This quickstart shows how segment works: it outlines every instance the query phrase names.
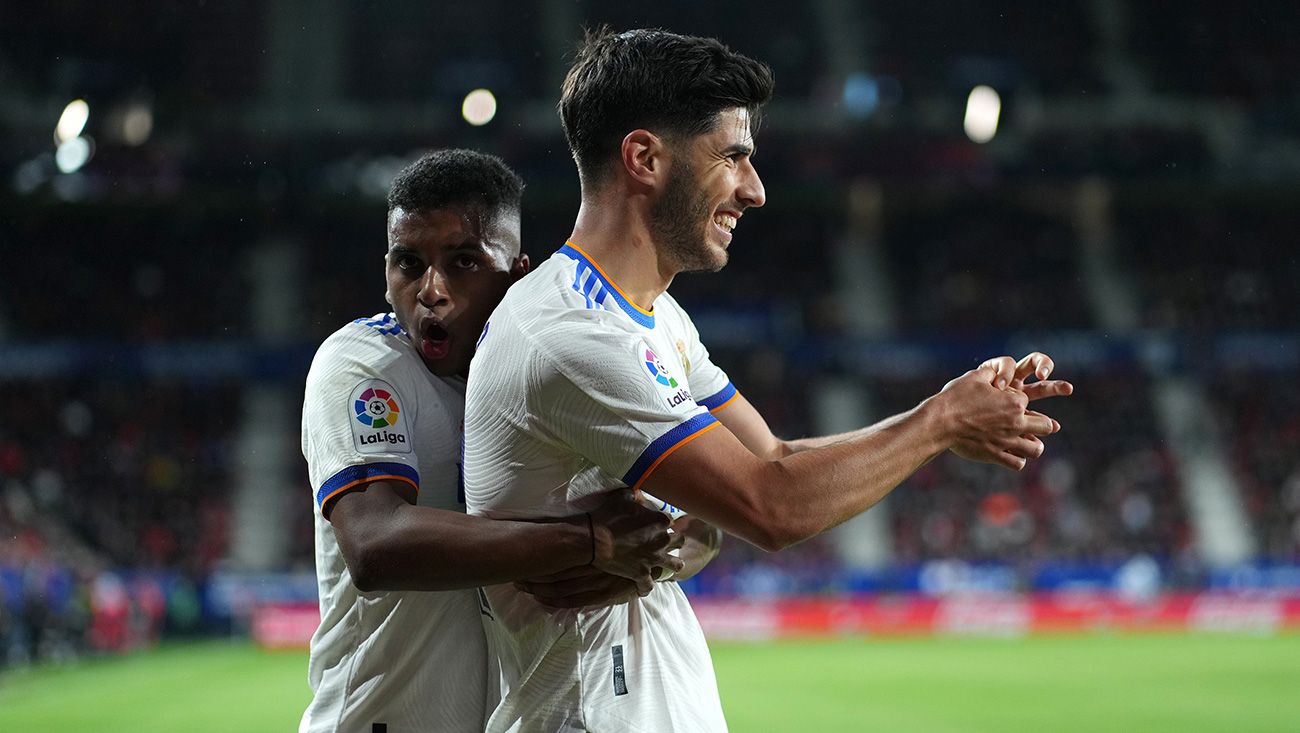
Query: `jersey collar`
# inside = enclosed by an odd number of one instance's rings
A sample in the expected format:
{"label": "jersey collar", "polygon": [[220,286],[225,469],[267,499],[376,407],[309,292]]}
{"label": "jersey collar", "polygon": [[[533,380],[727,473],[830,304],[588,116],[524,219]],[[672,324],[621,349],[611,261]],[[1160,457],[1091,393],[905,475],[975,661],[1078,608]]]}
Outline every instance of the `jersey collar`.
{"label": "jersey collar", "polygon": [[[571,241],[566,241],[565,245],[559,249],[557,253],[575,260],[578,266],[573,288],[588,299],[588,307],[595,307],[595,303],[603,304],[607,297],[612,298],[631,319],[644,327],[653,329],[655,324],[654,310],[645,310],[636,305],[590,256]],[[604,287],[598,293],[591,281],[592,276]]]}

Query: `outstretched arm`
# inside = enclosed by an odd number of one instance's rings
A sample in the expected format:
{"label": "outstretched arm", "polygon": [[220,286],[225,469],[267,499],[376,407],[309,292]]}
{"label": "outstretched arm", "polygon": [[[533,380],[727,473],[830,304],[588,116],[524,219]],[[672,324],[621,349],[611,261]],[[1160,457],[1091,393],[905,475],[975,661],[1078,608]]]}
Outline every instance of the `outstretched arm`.
{"label": "outstretched arm", "polygon": [[[724,407],[716,411],[713,415],[748,448],[758,456],[770,460],[777,460],[804,450],[820,448],[860,436],[872,430],[875,426],[856,431],[828,436],[783,440],[774,435],[764,419],[741,393]],[[1067,396],[1073,392],[1072,384],[1064,381],[1047,379],[1055,368],[1052,360],[1045,354],[1034,352],[1014,363],[1009,357],[990,359],[982,365],[994,370],[994,386],[1022,391],[1030,401],[1056,396]],[[1017,470],[1023,468],[1027,460],[1041,455],[1043,448],[1036,436],[1028,435],[1022,440],[998,450],[986,443],[960,440],[953,446],[954,452],[972,460],[995,463]],[[1039,381],[1026,384],[1025,380],[1032,375]]]}
{"label": "outstretched arm", "polygon": [[[734,435],[730,429],[711,430],[666,457],[644,481],[644,489],[766,550],[776,550],[816,534],[870,508],[934,455],[955,446],[971,445],[981,460],[1019,451],[1038,457],[1042,443],[1022,436],[1050,435],[1060,427],[1049,417],[1026,410],[1029,398],[1023,391],[996,387],[997,367],[988,363],[947,384],[941,392],[912,410],[850,434],[821,439],[791,451],[770,445],[751,448],[756,438],[752,431]],[[723,409],[718,416],[725,428],[731,428],[723,414],[735,405]]]}
{"label": "outstretched arm", "polygon": [[446,590],[507,582],[588,566],[622,580],[627,588],[648,591],[657,567],[681,567],[681,561],[669,554],[668,517],[645,508],[623,496],[613,496],[593,512],[552,522],[502,521],[414,505],[414,488],[400,482],[377,480],[343,494],[326,508],[355,585],[362,590]]}

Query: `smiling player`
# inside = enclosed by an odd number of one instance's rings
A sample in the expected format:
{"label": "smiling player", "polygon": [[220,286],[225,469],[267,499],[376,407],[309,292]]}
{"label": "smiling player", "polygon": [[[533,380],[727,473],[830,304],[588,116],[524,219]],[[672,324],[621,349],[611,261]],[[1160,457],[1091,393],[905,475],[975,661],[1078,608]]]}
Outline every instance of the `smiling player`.
{"label": "smiling player", "polygon": [[[1022,383],[1030,374],[1046,378],[1053,366],[1045,355],[996,359],[954,380],[917,408],[852,434],[782,442],[711,359],[686,313],[666,291],[678,272],[719,270],[726,264],[737,226],[747,211],[764,205],[766,192],[753,163],[752,119],[772,93],[768,67],[731,51],[715,40],[639,30],[589,36],[565,79],[559,113],[582,180],[582,204],[569,242],[513,287],[494,313],[473,365],[466,412],[466,488],[470,512],[500,518],[567,515],[624,486],[644,490],[760,547],[773,551],[825,530],[869,508],[929,459],[947,450],[1018,469],[1044,450],[1040,438],[1060,428],[1050,417],[1026,409],[1029,400],[1071,391],[1064,382]],[[507,688],[489,722],[488,731],[718,731],[726,730],[705,638],[682,591],[673,583],[661,583],[648,596],[601,608],[553,612],[508,584],[485,588],[492,616],[484,621]]]}

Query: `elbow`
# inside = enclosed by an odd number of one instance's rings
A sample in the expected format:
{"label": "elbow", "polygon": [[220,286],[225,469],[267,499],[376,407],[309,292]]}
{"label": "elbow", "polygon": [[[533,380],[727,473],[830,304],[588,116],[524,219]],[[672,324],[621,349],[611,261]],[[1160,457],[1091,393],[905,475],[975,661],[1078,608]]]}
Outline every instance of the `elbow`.
{"label": "elbow", "polygon": [[761,528],[750,541],[760,549],[768,553],[774,553],[785,549],[805,539],[806,535],[791,531],[783,527],[771,527],[769,528]]}
{"label": "elbow", "polygon": [[359,562],[354,564],[350,563],[349,568],[353,585],[361,592],[373,592],[383,590],[378,574],[370,564]]}
{"label": "elbow", "polygon": [[344,558],[350,574],[352,584],[361,592],[374,592],[392,589],[386,581],[383,571],[383,564],[379,559],[375,547],[367,547],[352,548],[352,552],[345,552]]}
{"label": "elbow", "polygon": [[365,593],[377,592],[383,590],[382,585],[372,574],[361,572],[353,572],[352,577],[352,582],[358,591]]}
{"label": "elbow", "polygon": [[778,552],[818,533],[821,528],[809,521],[807,508],[768,498],[781,495],[777,491],[755,492],[740,513],[745,517],[749,531],[742,537],[760,549],[770,553]]}

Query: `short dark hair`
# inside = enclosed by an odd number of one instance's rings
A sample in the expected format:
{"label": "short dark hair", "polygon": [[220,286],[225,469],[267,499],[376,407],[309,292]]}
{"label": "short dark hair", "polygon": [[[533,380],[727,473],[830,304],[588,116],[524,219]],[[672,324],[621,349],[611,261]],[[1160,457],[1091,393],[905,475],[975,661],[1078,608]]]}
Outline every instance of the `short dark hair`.
{"label": "short dark hair", "polygon": [[392,181],[387,200],[389,210],[400,208],[410,211],[438,209],[453,205],[478,204],[494,212],[519,210],[524,186],[523,180],[497,156],[466,149],[443,149],[426,154],[402,170]]}
{"label": "short dark hair", "polygon": [[669,137],[710,133],[719,113],[729,108],[746,108],[753,119],[772,95],[773,77],[769,66],[733,51],[715,39],[679,35],[659,29],[638,29],[616,34],[605,28],[588,32],[565,79],[558,108],[568,143],[583,180],[597,180],[613,160],[623,137],[633,129],[643,128]]}

